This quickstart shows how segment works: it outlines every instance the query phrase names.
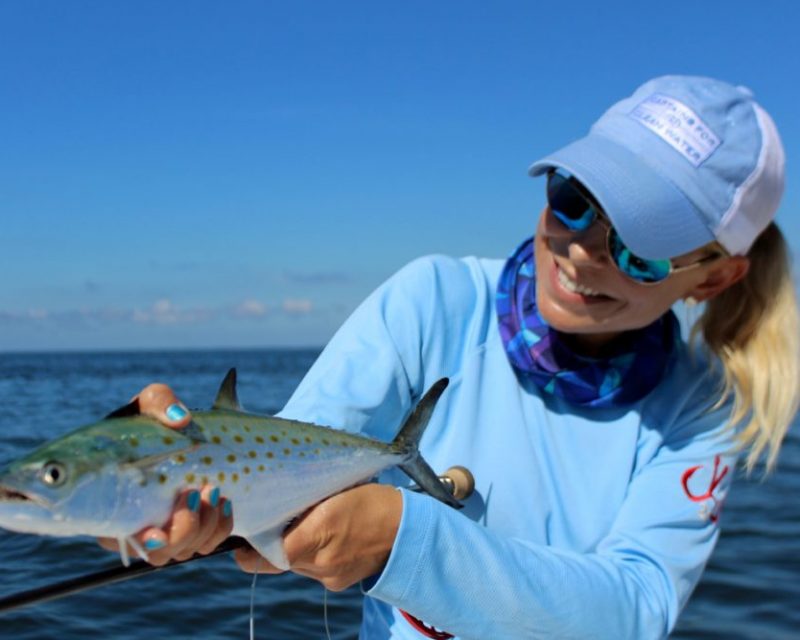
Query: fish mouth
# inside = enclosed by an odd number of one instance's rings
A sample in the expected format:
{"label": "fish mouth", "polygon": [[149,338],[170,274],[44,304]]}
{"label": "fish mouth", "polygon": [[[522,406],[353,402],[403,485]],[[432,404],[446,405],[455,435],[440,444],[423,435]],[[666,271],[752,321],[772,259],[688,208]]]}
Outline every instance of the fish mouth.
{"label": "fish mouth", "polygon": [[0,503],[4,502],[7,503],[17,503],[24,502],[22,503],[37,502],[32,497],[15,489],[6,486],[0,485]]}

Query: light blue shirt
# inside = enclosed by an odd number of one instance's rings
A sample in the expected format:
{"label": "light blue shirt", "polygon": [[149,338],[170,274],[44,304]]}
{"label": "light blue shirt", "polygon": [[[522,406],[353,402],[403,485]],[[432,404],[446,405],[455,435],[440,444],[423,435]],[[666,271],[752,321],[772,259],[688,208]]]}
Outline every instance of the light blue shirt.
{"label": "light blue shirt", "polygon": [[[719,393],[719,378],[701,358],[691,357],[683,344],[659,386],[638,404],[622,409],[582,409],[520,383],[509,363],[496,325],[495,291],[503,261],[435,256],[413,261],[373,293],[338,331],[280,415],[344,428],[389,441],[425,390],[440,377],[451,378],[420,443],[423,457],[440,473],[456,463],[471,469],[477,488],[459,512],[429,497],[403,490],[403,514],[388,564],[366,592],[361,639],[422,639],[397,610],[401,608],[431,625],[465,639],[574,638],[654,638],[667,636],[698,580],[718,536],[718,516],[733,474],[732,432],[725,427],[730,407],[712,408]],[[397,469],[384,473],[380,480],[406,486],[411,482]]]}

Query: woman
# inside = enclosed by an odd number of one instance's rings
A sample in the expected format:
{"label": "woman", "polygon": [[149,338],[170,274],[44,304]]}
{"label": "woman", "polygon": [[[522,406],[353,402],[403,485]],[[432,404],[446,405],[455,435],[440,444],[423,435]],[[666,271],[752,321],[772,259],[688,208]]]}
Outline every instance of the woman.
{"label": "woman", "polygon": [[[386,441],[429,384],[445,375],[452,381],[422,439],[422,453],[436,470],[463,463],[476,475],[476,491],[459,513],[425,496],[383,485],[363,485],[333,497],[313,508],[284,535],[284,546],[293,571],[316,578],[335,591],[363,579],[366,594],[361,638],[438,637],[422,621],[462,638],[583,637],[643,638],[667,636],[697,581],[718,537],[721,511],[740,451],[749,470],[763,455],[771,466],[797,405],[797,314],[784,241],[772,220],[783,189],[783,151],[774,125],[747,90],[706,78],[672,76],[654,79],[608,110],[585,137],[531,166],[532,175],[547,175],[547,199],[533,239],[525,240],[508,261],[431,257],[412,262],[371,295],[336,334],[280,415],[362,431]],[[210,550],[231,531],[230,507],[212,487],[182,495],[170,524],[139,534],[156,563]],[[180,429],[190,416],[166,387],[152,384],[139,397],[143,410]],[[707,303],[694,329],[709,349],[693,349],[683,341],[671,307],[680,300]],[[276,571],[254,552],[240,551],[236,560],[246,571]],[[390,473],[385,481],[404,482]]]}

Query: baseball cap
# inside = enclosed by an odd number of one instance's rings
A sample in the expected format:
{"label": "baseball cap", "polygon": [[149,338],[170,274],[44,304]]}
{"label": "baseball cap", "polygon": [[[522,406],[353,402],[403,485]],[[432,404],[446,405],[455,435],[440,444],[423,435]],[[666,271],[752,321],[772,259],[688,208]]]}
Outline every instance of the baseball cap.
{"label": "baseball cap", "polygon": [[682,255],[716,240],[732,255],[743,255],[775,216],[784,188],[784,152],[775,124],[765,110],[756,103],[749,89],[706,77],[672,75],[655,78],[642,85],[631,96],[612,105],[591,128],[588,135],[532,164],[528,172],[535,177],[555,167],[569,172],[592,193],[629,249],[645,259],[663,259]]}

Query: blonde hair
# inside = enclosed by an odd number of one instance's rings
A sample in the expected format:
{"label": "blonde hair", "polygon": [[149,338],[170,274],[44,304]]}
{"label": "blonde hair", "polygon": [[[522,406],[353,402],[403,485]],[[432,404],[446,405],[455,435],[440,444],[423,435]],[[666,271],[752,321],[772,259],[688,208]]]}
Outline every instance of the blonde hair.
{"label": "blonde hair", "polygon": [[705,310],[692,329],[693,338],[701,332],[707,347],[720,358],[724,371],[722,394],[717,406],[721,406],[730,396],[734,396],[730,425],[743,425],[737,435],[738,443],[746,452],[745,465],[749,474],[764,454],[766,463],[765,474],[773,469],[784,436],[797,410],[800,396],[800,321],[787,244],[782,233],[775,223],[771,223],[757,239],[748,253],[750,267],[745,277],[706,303]]}

